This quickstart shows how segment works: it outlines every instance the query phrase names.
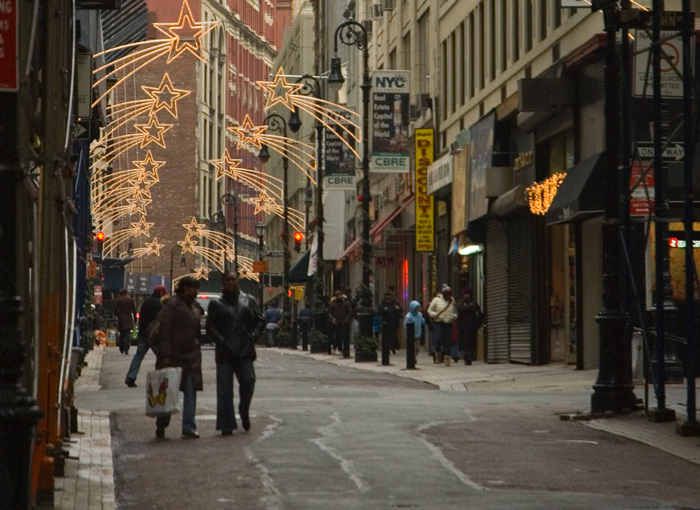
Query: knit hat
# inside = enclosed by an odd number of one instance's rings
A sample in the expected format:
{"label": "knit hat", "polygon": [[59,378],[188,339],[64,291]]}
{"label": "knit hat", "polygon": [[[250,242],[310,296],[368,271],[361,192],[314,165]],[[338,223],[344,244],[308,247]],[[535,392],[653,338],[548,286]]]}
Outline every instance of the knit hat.
{"label": "knit hat", "polygon": [[167,291],[164,285],[159,285],[154,288],[154,293],[161,297],[166,294],[167,294]]}

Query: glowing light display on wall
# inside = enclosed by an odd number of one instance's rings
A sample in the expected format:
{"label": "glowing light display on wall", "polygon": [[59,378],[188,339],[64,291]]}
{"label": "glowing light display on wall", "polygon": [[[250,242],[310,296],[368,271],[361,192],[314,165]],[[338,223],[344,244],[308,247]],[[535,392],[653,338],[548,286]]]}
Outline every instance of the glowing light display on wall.
{"label": "glowing light display on wall", "polygon": [[541,182],[536,182],[527,188],[529,207],[533,214],[541,215],[545,215],[549,209],[559,187],[563,181],[567,174],[564,172],[554,174]]}

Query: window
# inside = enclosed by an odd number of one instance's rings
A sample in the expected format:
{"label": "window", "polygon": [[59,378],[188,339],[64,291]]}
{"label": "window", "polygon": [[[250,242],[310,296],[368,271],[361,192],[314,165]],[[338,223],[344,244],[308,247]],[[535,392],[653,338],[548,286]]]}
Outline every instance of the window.
{"label": "window", "polygon": [[467,65],[466,42],[466,36],[465,23],[463,20],[459,27],[458,33],[459,55],[460,70],[459,71],[459,106],[465,105],[465,101],[467,92]]}
{"label": "window", "polygon": [[520,57],[520,25],[519,27],[520,19],[520,0],[513,0],[513,7],[511,13],[512,35],[512,49],[513,47],[512,56],[513,56],[512,61],[514,64]]}
{"label": "window", "polygon": [[430,73],[429,62],[430,35],[429,26],[430,18],[429,13],[425,13],[418,21],[418,40],[418,88],[419,93],[424,93],[429,92],[429,71]]}
{"label": "window", "polygon": [[477,8],[478,10],[478,39],[479,43],[478,60],[478,84],[479,90],[483,89],[485,85],[485,51],[486,47],[485,40],[485,17],[484,4],[482,1]]}
{"label": "window", "polygon": [[507,66],[508,31],[506,28],[507,26],[507,0],[500,0],[500,26],[503,27],[501,31],[500,64],[500,71],[503,72],[506,70]]}
{"label": "window", "polygon": [[408,70],[412,69],[411,60],[411,35],[409,31],[403,39],[403,47],[402,58],[403,56],[402,69],[404,70]]}
{"label": "window", "polygon": [[489,10],[488,14],[489,26],[489,38],[490,42],[489,59],[489,74],[490,80],[495,80],[496,76],[496,57],[497,53],[496,42],[496,0],[489,0]]}
{"label": "window", "polygon": [[[441,45],[441,64],[443,75],[441,82],[442,84],[442,92],[441,96],[446,99],[448,96],[448,82],[446,74],[447,72],[447,40],[444,40]],[[443,107],[442,110],[443,116],[442,114],[443,119],[447,117],[447,110],[448,104],[447,100],[443,100],[442,103]]]}
{"label": "window", "polygon": [[545,39],[547,35],[547,24],[548,4],[548,0],[539,0],[540,4],[539,8],[540,12],[540,27],[539,39],[540,41]]}
{"label": "window", "polygon": [[533,0],[525,0],[525,15],[524,24],[525,34],[524,32],[525,40],[525,50],[526,52],[532,49],[533,43],[533,18],[532,14],[533,6]]}
{"label": "window", "polygon": [[475,70],[475,58],[476,53],[475,44],[475,36],[474,15],[472,12],[468,18],[468,31],[469,53],[468,59],[469,71],[469,98],[473,97],[475,93],[475,85],[476,81],[474,76]]}
{"label": "window", "polygon": [[453,31],[450,36],[449,41],[449,48],[448,48],[450,63],[449,75],[450,79],[450,95],[449,99],[450,103],[450,111],[453,112],[456,110],[456,93],[458,89],[456,80],[457,74],[457,61],[456,38],[456,31]]}

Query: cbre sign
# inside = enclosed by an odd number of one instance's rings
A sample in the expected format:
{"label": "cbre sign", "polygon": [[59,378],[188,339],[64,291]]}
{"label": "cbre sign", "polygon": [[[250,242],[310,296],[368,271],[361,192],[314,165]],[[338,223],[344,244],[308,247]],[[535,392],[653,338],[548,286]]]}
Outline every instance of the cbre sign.
{"label": "cbre sign", "polygon": [[18,66],[17,43],[17,0],[0,0],[0,91],[18,91]]}

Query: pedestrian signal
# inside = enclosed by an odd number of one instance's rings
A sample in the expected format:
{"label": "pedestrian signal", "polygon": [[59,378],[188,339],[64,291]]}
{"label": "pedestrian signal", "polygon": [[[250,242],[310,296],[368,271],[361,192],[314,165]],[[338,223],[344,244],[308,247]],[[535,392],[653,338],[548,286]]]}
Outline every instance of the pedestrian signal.
{"label": "pedestrian signal", "polygon": [[303,233],[299,232],[295,232],[293,238],[294,236],[294,248],[296,252],[299,252],[301,247],[301,243],[304,238],[304,237]]}

